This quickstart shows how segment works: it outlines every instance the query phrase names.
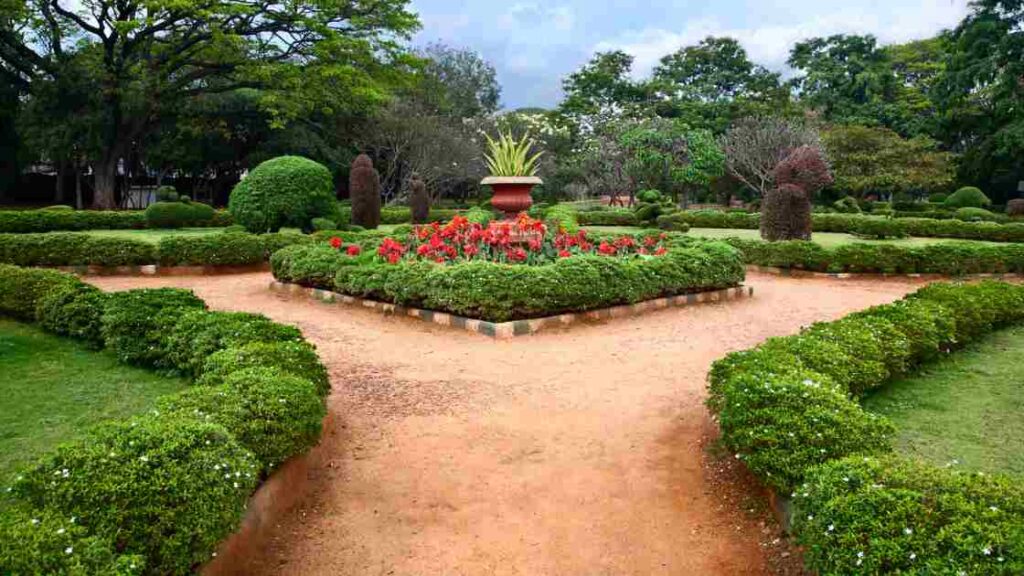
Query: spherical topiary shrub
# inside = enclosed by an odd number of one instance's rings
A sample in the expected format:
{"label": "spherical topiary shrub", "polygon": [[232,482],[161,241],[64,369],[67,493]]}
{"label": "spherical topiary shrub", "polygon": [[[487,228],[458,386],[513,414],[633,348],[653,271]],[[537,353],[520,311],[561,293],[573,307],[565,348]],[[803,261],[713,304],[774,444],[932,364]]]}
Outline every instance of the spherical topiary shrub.
{"label": "spherical topiary shrub", "polygon": [[768,192],[763,199],[762,206],[760,229],[762,238],[769,241],[798,240],[809,240],[811,236],[812,224],[812,208],[809,194],[802,188],[794,184],[783,184],[777,188]]}
{"label": "spherical topiary shrub", "polygon": [[308,229],[313,218],[332,216],[335,210],[335,197],[331,173],[325,166],[306,158],[295,156],[281,156],[262,163],[251,171],[232,191],[229,201],[229,209],[236,223],[255,233],[274,232],[284,226]]}
{"label": "spherical topiary shrub", "polygon": [[833,203],[833,208],[838,212],[852,214],[860,214],[862,211],[856,199],[851,196],[847,196],[840,199]]}
{"label": "spherical topiary shrub", "polygon": [[1024,198],[1010,200],[1007,204],[1006,213],[1012,218],[1019,218],[1024,217]]}
{"label": "spherical topiary shrub", "polygon": [[416,224],[428,223],[429,219],[430,201],[425,184],[418,174],[414,173],[411,178],[409,183],[410,191],[410,201],[412,216],[412,222]]}
{"label": "spherical topiary shrub", "polygon": [[157,202],[177,202],[179,199],[179,194],[173,186],[161,186],[155,190],[155,198]]}
{"label": "spherical topiary shrub", "polygon": [[352,210],[351,223],[367,229],[375,229],[379,226],[381,219],[380,178],[378,173],[373,167],[371,159],[365,154],[361,154],[353,161],[350,172],[350,194],[352,202]]}
{"label": "spherical topiary shrub", "polygon": [[946,206],[952,208],[972,207],[977,208],[981,208],[991,205],[991,201],[980,189],[971,186],[967,186],[959,189],[947,198],[945,201]]}

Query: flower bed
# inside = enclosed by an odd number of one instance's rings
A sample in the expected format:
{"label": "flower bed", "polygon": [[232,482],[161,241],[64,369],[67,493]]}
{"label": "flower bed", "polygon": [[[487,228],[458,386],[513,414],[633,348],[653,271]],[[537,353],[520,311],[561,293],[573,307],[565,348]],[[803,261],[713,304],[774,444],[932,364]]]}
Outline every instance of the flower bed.
{"label": "flower bed", "polygon": [[745,275],[738,251],[725,244],[713,242],[682,242],[668,235],[593,237],[584,233],[549,232],[543,223],[527,219],[487,228],[456,218],[446,226],[434,225],[413,230],[407,238],[384,238],[374,251],[362,248],[359,255],[349,256],[349,244],[342,235],[336,243],[287,247],[270,258],[274,276],[280,281],[329,290],[352,296],[495,322],[540,317],[633,303],[662,297],[739,286]]}
{"label": "flower bed", "polygon": [[237,528],[254,487],[284,460],[316,444],[325,412],[324,398],[330,387],[327,375],[314,350],[294,327],[275,324],[261,315],[207,311],[203,302],[188,291],[175,289],[137,290],[106,294],[64,273],[0,265],[0,315],[38,322],[43,329],[105,347],[124,362],[190,375],[197,385],[183,392],[164,397],[152,413],[125,421],[103,424],[79,440],[64,445],[18,475],[3,494],[4,517],[0,520],[0,573],[123,574],[190,574],[210,558],[219,542]]}
{"label": "flower bed", "polygon": [[793,530],[805,548],[808,567],[822,574],[872,573],[1017,574],[1024,572],[1024,494],[1019,479],[969,474],[907,461],[893,454],[890,443],[895,430],[891,422],[863,410],[857,401],[860,394],[999,327],[1024,321],[1024,287],[996,282],[971,285],[933,284],[893,304],[874,307],[834,322],[814,324],[796,336],[770,339],[756,348],[731,354],[713,365],[709,380],[709,406],[718,420],[725,445],[770,487],[793,499]]}
{"label": "flower bed", "polygon": [[[147,219],[144,211],[116,211],[40,209],[42,210],[0,210],[0,233],[36,233],[58,231],[77,231],[95,229],[142,229],[147,227]],[[207,225],[213,227],[229,226],[232,222],[229,214],[223,210],[216,210],[212,219],[191,225]]]}
{"label": "flower bed", "polygon": [[134,266],[156,264],[167,266],[192,266],[245,265],[265,262],[274,251],[291,244],[312,242],[311,238],[297,234],[280,233],[257,235],[238,232],[229,232],[199,236],[170,236],[163,238],[156,244],[136,239],[97,236],[81,233],[64,232],[40,234],[0,234],[0,263],[28,266]]}

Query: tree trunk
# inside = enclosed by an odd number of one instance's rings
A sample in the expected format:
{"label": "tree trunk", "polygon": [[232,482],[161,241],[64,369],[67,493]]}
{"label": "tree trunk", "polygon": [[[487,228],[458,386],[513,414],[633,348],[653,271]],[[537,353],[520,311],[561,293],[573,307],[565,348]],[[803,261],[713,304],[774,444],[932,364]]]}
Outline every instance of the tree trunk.
{"label": "tree trunk", "polygon": [[60,205],[66,203],[66,176],[68,165],[68,161],[62,160],[57,163],[57,177],[54,196],[53,200],[53,204]]}
{"label": "tree trunk", "polygon": [[94,195],[92,209],[117,209],[116,192],[116,183],[118,160],[118,154],[110,153],[103,156],[94,166]]}
{"label": "tree trunk", "polygon": [[81,171],[76,161],[74,166],[75,184],[75,208],[79,210],[83,208],[83,204],[81,175]]}

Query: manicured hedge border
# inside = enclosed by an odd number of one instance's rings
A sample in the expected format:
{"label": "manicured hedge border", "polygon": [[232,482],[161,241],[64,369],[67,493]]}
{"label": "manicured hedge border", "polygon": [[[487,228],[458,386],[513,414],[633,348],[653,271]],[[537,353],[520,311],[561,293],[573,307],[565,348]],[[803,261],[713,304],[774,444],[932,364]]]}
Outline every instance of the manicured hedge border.
{"label": "manicured hedge border", "polygon": [[196,386],[161,399],[153,412],[128,420],[100,424],[82,439],[62,445],[16,476],[2,495],[4,512],[0,521],[0,573],[113,574],[190,574],[211,558],[219,542],[238,527],[249,497],[260,481],[285,459],[308,450],[318,441],[330,381],[313,348],[296,328],[277,324],[258,314],[211,312],[191,291],[164,288],[105,294],[68,274],[0,264],[0,315],[38,323],[42,328],[113,352],[124,362],[177,372],[194,378]]}
{"label": "manicured hedge border", "polygon": [[995,273],[1024,273],[1024,244],[985,244],[953,242],[920,246],[908,246],[862,243],[849,244],[831,248],[807,241],[770,242],[732,238],[724,240],[742,252],[745,263],[761,266],[797,269],[818,272],[842,273],[939,274],[952,276]]}
{"label": "manicured hedge border", "polygon": [[136,239],[98,236],[82,233],[58,232],[39,234],[0,234],[0,263],[24,266],[134,266],[156,264],[165,266],[202,265],[210,266],[255,264],[266,261],[273,252],[287,245],[313,242],[312,238],[297,234],[280,233],[256,235],[239,232],[228,232],[197,236],[185,235],[164,237],[156,244]]}
{"label": "manicured hedge border", "polygon": [[[954,219],[944,220],[917,217],[911,218],[888,219],[859,215],[831,214],[813,214],[812,219],[814,232],[833,232],[872,236],[882,233],[889,237],[912,236],[983,240],[995,242],[1024,242],[1024,223],[966,222]],[[709,210],[681,212],[679,218],[694,228],[759,229],[760,214],[755,213],[729,212]],[[585,218],[581,218],[581,224],[586,225]],[[600,212],[585,214],[602,214]]]}
{"label": "manicured hedge border", "polygon": [[[32,233],[62,231],[75,231],[95,229],[140,229],[147,228],[147,221],[144,211],[105,211],[83,210],[0,210],[0,233]],[[219,227],[232,225],[231,215],[225,210],[216,210],[212,219],[189,225]]]}
{"label": "manicured hedge border", "polygon": [[288,247],[274,254],[270,261],[276,280],[404,306],[438,311],[495,322],[550,316],[566,312],[575,312],[626,304],[667,296],[733,287],[742,283],[745,273],[739,252],[722,242],[695,242],[675,246],[662,257],[622,259],[599,256],[577,256],[538,266],[509,265],[480,261],[443,265],[424,262],[404,262],[394,265],[368,262],[364,259],[351,258],[325,244]]}
{"label": "manicured hedge border", "polygon": [[893,454],[890,442],[896,428],[884,418],[864,411],[857,400],[861,394],[1002,326],[1024,322],[1024,287],[994,281],[969,285],[932,284],[895,303],[874,307],[833,322],[816,324],[794,336],[770,339],[754,349],[731,354],[713,365],[709,379],[709,406],[719,422],[724,444],[765,483],[794,500],[793,529],[805,548],[808,567],[822,574],[883,573],[1024,574],[1024,491],[1018,479],[971,474],[906,461]]}

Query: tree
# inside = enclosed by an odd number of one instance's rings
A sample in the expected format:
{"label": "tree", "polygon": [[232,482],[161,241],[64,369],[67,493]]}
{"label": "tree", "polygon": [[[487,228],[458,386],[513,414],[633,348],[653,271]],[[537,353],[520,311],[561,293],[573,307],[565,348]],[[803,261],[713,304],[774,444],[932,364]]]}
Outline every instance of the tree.
{"label": "tree", "polygon": [[450,47],[439,43],[433,43],[420,53],[426,62],[423,71],[424,80],[420,88],[425,96],[434,100],[438,113],[442,115],[463,118],[470,118],[494,113],[499,109],[501,88],[496,79],[496,72],[492,64],[486,61],[475,51]]}
{"label": "tree", "polygon": [[563,114],[580,117],[614,114],[634,108],[646,100],[646,95],[643,87],[632,80],[630,76],[633,60],[632,56],[620,51],[597,53],[588,63],[563,81],[563,89],[565,97],[559,108]]}
{"label": "tree", "polygon": [[924,136],[906,139],[886,128],[845,125],[831,127],[822,132],[823,144],[830,160],[835,181],[834,188],[844,195],[862,196],[872,192],[891,195],[901,193],[928,193],[940,191],[951,187],[954,177],[954,168],[952,154],[938,150],[936,142]]}
{"label": "tree", "polygon": [[678,202],[679,192],[683,192],[683,204],[686,205],[692,188],[698,186],[707,186],[712,178],[723,173],[724,156],[710,132],[705,130],[692,130],[682,122],[658,118],[640,122],[628,128],[620,135],[620,142],[629,153],[625,168],[641,188],[657,189],[672,195]]}
{"label": "tree", "polygon": [[888,46],[883,48],[896,80],[896,86],[892,101],[887,107],[883,123],[902,135],[910,137],[919,136],[935,137],[938,132],[940,111],[935,100],[935,90],[938,80],[942,77],[949,54],[949,40],[944,34],[932,38]]}
{"label": "tree", "polygon": [[651,83],[652,90],[664,100],[657,105],[658,114],[681,119],[692,127],[705,128],[721,134],[735,118],[760,114],[779,113],[789,105],[789,90],[781,85],[779,75],[751,62],[742,46],[733,38],[708,37],[694,46],[688,46],[664,57],[654,71]]}
{"label": "tree", "polygon": [[826,119],[836,122],[868,124],[878,123],[885,103],[893,99],[896,89],[895,77],[885,51],[879,48],[875,36],[835,35],[825,38],[814,38],[798,43],[792,48],[787,64],[803,73],[791,81],[799,92],[801,101],[821,112]]}
{"label": "tree", "polygon": [[797,148],[804,146],[821,149],[821,141],[817,130],[799,121],[773,117],[753,117],[740,120],[720,138],[720,145],[725,154],[725,168],[732,176],[762,196],[775,187],[774,172],[778,164]]}
{"label": "tree", "polygon": [[1024,3],[1020,0],[978,0],[971,3],[971,12],[949,36],[951,56],[946,69],[936,86],[937,98],[943,111],[941,138],[950,148],[963,154],[960,163],[960,180],[982,184],[997,203],[1015,195],[1020,180],[1024,179],[1024,95],[1020,80],[1024,75]]}
{"label": "tree", "polygon": [[22,5],[5,3],[0,11],[0,57],[5,69],[14,71],[13,81],[27,86],[46,81],[58,82],[70,72],[65,64],[70,61],[87,70],[99,100],[94,115],[99,146],[93,161],[96,207],[114,208],[117,167],[120,162],[163,114],[202,94],[231,92],[245,87],[261,89],[261,105],[272,112],[272,122],[280,127],[306,109],[350,110],[367,108],[382,103],[405,65],[412,63],[398,41],[418,28],[416,16],[405,9],[406,0],[340,0],[324,3],[277,3],[240,0],[85,0],[29,0]]}

